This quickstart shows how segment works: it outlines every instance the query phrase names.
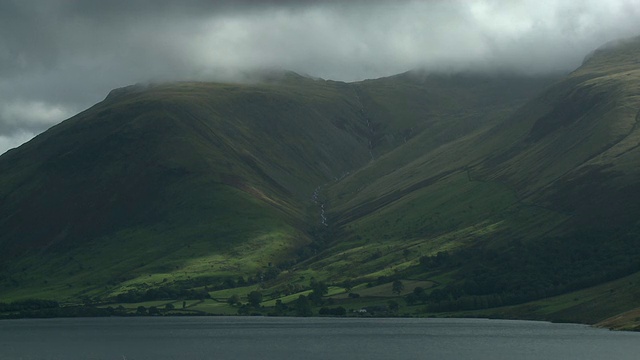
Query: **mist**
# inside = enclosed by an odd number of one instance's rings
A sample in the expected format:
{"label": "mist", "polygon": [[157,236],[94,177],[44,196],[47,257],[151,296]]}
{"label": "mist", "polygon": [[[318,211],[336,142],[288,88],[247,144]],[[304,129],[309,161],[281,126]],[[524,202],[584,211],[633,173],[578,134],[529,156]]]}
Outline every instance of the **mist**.
{"label": "mist", "polygon": [[184,80],[237,81],[253,71],[264,69],[290,70],[326,79],[353,81],[387,76],[414,69],[435,72],[481,71],[535,74],[574,70],[587,54],[608,41],[640,34],[640,0],[476,1],[230,1],[117,1],[12,0],[0,2],[0,153],[18,145],[50,127],[103,99],[111,89],[141,82]]}

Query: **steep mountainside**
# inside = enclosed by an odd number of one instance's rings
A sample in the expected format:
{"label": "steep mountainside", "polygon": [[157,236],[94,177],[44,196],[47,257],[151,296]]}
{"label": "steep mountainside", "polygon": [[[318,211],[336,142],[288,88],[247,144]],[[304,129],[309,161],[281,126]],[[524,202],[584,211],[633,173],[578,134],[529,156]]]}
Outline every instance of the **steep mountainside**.
{"label": "steep mountainside", "polygon": [[[418,70],[382,79],[346,83],[307,78],[287,72],[253,84],[179,83],[129,87],[113,91],[104,101],[0,157],[0,196],[1,300],[33,298],[132,302],[186,298],[197,292],[221,300],[259,290],[265,294],[264,305],[283,315],[289,310],[274,302],[290,303],[314,289],[331,298],[313,297],[315,305],[372,306],[386,296],[404,297],[402,312],[409,314],[470,311],[485,314],[596,322],[633,308],[636,292],[628,289],[617,303],[593,302],[605,295],[609,285],[621,290],[623,277],[633,284],[640,269],[638,183],[640,87],[640,38],[605,45],[586,58],[583,66],[567,76],[530,77],[500,74],[430,74]],[[536,305],[518,305],[545,298],[563,309]],[[561,297],[579,290],[583,293],[572,303]],[[585,307],[594,310],[589,318],[577,316]],[[399,280],[415,285],[407,290],[398,288]],[[222,313],[219,302],[205,305]],[[317,284],[332,285],[320,291]]]}
{"label": "steep mountainside", "polygon": [[[68,286],[59,279],[66,277],[72,292],[82,277],[81,287],[120,283],[138,274],[184,272],[206,275],[205,264],[189,265],[190,261],[227,252],[239,245],[248,246],[246,257],[260,256],[264,262],[285,259],[298,247],[310,241],[305,233],[310,217],[305,200],[310,199],[315,187],[368,160],[364,126],[342,85],[316,82],[287,73],[279,83],[255,86],[191,83],[126,88],[112,92],[105,101],[48,131],[22,147],[4,155],[0,166],[2,210],[0,240],[5,261],[11,257],[26,258],[18,265],[9,266],[8,277],[17,288],[24,289],[22,284]],[[247,258],[247,271],[254,271],[256,266]],[[333,122],[345,121],[341,129]],[[216,263],[216,271],[221,271],[222,264]]]}
{"label": "steep mountainside", "polygon": [[[313,266],[317,270],[348,277],[413,277],[445,283],[420,299],[433,311],[471,309],[518,303],[572,291],[637,272],[640,268],[638,245],[638,162],[640,138],[636,124],[640,107],[640,74],[638,68],[640,56],[640,37],[607,46],[594,52],[580,68],[492,127],[482,128],[437,146],[425,148],[425,132],[330,188],[333,211],[329,218],[336,223],[337,240]],[[613,311],[602,302],[598,313],[612,315]],[[406,161],[405,154],[416,154],[420,149],[423,153]],[[352,262],[362,262],[362,266],[354,268]]]}
{"label": "steep mountainside", "polygon": [[[202,83],[185,83],[137,86],[114,90],[104,101],[53,128],[24,145],[3,155],[0,162],[0,243],[3,247],[4,282],[8,292],[31,297],[35,289],[43,294],[113,293],[129,282],[156,283],[254,274],[271,263],[280,266],[296,262],[305,245],[315,242],[322,220],[323,185],[342,177],[399,144],[398,135],[408,128],[446,127],[446,121],[467,122],[470,129],[490,120],[487,116],[458,116],[462,110],[450,104],[422,108],[421,98],[437,91],[442,82],[418,84],[407,75],[358,84],[308,79],[292,73],[284,73],[259,83],[243,85]],[[464,77],[449,85],[448,94],[470,97],[476,89],[485,89],[477,97],[493,101],[502,94],[508,101],[492,110],[499,113],[520,104],[550,80],[518,78],[500,79]],[[414,98],[379,96],[390,88],[408,86]],[[390,116],[399,101],[415,109],[411,118]],[[496,84],[506,81],[522,88],[517,94]],[[429,137],[437,139],[445,129]]]}

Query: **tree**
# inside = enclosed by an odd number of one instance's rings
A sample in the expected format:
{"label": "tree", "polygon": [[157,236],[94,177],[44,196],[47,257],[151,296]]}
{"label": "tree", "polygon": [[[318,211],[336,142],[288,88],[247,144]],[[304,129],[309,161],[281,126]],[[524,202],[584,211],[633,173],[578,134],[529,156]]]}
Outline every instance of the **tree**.
{"label": "tree", "polygon": [[387,304],[388,304],[388,307],[391,312],[397,312],[399,309],[399,303],[393,300],[389,300]]}
{"label": "tree", "polygon": [[313,291],[316,292],[322,296],[328,293],[328,287],[326,283],[322,281],[317,281],[313,278],[310,283],[310,285]]}
{"label": "tree", "polygon": [[242,304],[238,309],[238,314],[241,315],[249,315],[250,313],[250,308],[248,304]]}
{"label": "tree", "polygon": [[416,301],[420,301],[420,302],[424,303],[428,300],[428,296],[424,288],[420,287],[415,287],[412,294],[415,296]]}
{"label": "tree", "polygon": [[235,280],[231,278],[228,278],[224,280],[223,285],[224,288],[235,288],[236,286],[237,285]]}
{"label": "tree", "polygon": [[321,281],[315,281],[315,279],[312,279],[310,284],[313,291],[312,292],[309,296],[309,300],[310,298],[316,305],[320,304],[322,300],[322,296],[328,293],[328,288],[327,284]]}
{"label": "tree", "polygon": [[249,304],[250,304],[256,308],[259,308],[263,298],[262,294],[258,291],[252,291],[248,296],[248,300]]}
{"label": "tree", "polygon": [[415,294],[416,293],[411,293],[407,295],[404,298],[408,306],[409,305],[413,305],[418,302],[419,299],[418,298]]}
{"label": "tree", "polygon": [[136,311],[136,314],[141,315],[147,315],[147,309],[143,306],[139,306]]}
{"label": "tree", "polygon": [[284,315],[288,309],[287,305],[282,302],[282,300],[278,299],[277,298],[275,305],[275,314],[278,315]]}
{"label": "tree", "polygon": [[392,285],[392,292],[396,294],[401,294],[404,289],[404,284],[399,280],[395,280]]}
{"label": "tree", "polygon": [[296,316],[307,317],[312,316],[312,312],[311,305],[308,300],[304,295],[300,295],[298,299],[296,300],[295,305]]}
{"label": "tree", "polygon": [[346,310],[345,308],[340,306],[341,307],[334,308],[330,308],[324,307],[319,310],[319,315],[341,316],[346,316]]}
{"label": "tree", "polygon": [[267,268],[263,275],[263,280],[266,281],[274,279],[279,275],[280,271],[277,267],[276,267],[271,266]]}
{"label": "tree", "polygon": [[238,295],[234,294],[227,299],[227,303],[233,306],[234,305],[238,304],[240,301]]}
{"label": "tree", "polygon": [[175,309],[175,306],[171,303],[169,303],[165,305],[165,310],[167,310],[167,311]]}
{"label": "tree", "polygon": [[160,312],[157,307],[153,306],[151,306],[148,310],[148,314],[151,315],[160,315]]}
{"label": "tree", "polygon": [[431,264],[431,258],[428,256],[422,256],[419,258],[419,262],[420,268],[421,266],[423,270],[430,270]]}

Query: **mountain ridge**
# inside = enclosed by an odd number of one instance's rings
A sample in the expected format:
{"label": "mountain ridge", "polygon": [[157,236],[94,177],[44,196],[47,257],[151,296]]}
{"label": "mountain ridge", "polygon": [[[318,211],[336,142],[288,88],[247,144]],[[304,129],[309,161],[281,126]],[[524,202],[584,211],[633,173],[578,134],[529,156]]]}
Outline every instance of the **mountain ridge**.
{"label": "mountain ridge", "polygon": [[[244,296],[258,288],[274,300],[285,294],[302,294],[320,280],[342,290],[403,280],[430,282],[433,287],[406,297],[403,312],[421,314],[512,306],[599,285],[640,270],[633,249],[637,229],[637,169],[633,166],[640,154],[638,128],[640,73],[635,67],[638,38],[595,51],[580,68],[565,77],[473,74],[428,74],[418,71],[349,84],[288,74],[249,84],[187,82],[130,86],[112,91],[105,100],[0,157],[0,244],[5,248],[0,286],[6,299],[42,298],[73,299],[82,296],[102,301],[168,286],[200,291],[223,298],[235,291]],[[240,277],[248,284],[235,290],[228,280]],[[379,301],[374,298],[351,301],[355,306]]]}

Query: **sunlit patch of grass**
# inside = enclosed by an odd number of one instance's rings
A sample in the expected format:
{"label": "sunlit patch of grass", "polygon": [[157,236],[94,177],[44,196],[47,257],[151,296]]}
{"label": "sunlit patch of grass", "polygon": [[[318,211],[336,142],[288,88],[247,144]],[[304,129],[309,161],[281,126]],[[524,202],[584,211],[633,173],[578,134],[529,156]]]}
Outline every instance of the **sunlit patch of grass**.
{"label": "sunlit patch of grass", "polygon": [[226,300],[232,296],[236,295],[240,298],[245,300],[248,294],[253,291],[259,291],[262,289],[258,283],[253,285],[245,286],[219,290],[209,292],[210,296],[215,299],[220,300]]}
{"label": "sunlit patch of grass", "polygon": [[[434,284],[432,281],[400,279],[404,287],[404,289],[398,294],[393,292],[393,286],[392,282],[380,285],[372,286],[371,287],[363,283],[351,289],[349,293],[356,293],[362,297],[372,297],[395,298],[411,293],[415,287],[421,287],[425,289],[431,288]],[[348,294],[340,294],[332,297],[336,299],[343,299],[348,298]]]}
{"label": "sunlit patch of grass", "polygon": [[209,314],[222,315],[237,315],[237,308],[230,305],[225,302],[220,302],[213,300],[206,300],[202,301],[187,308],[190,310],[199,311]]}
{"label": "sunlit patch of grass", "polygon": [[280,297],[280,298],[270,300],[262,302],[261,305],[264,306],[269,306],[267,307],[275,306],[277,300],[281,300],[284,304],[288,304],[293,302],[299,298],[301,296],[307,296],[311,294],[312,290],[306,290],[300,292]]}

